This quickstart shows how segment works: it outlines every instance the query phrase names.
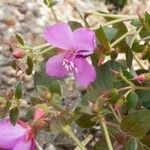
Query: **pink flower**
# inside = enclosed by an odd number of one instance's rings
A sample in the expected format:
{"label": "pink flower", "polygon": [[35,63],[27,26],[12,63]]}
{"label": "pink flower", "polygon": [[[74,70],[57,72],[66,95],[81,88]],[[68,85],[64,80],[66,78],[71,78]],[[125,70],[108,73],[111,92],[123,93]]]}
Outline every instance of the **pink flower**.
{"label": "pink flower", "polygon": [[57,23],[51,26],[47,26],[44,30],[44,37],[49,43],[58,48],[63,49],[63,52],[57,55],[50,58],[49,59],[46,65],[46,71],[49,76],[58,77],[63,77],[69,73],[72,72],[74,75],[77,82],[81,85],[85,85],[85,86],[94,81],[96,77],[95,69],[92,65],[88,63],[87,58],[90,54],[92,54],[96,46],[95,41],[95,33],[87,28],[82,27],[73,31],[71,29],[68,24],[64,23]]}
{"label": "pink flower", "polygon": [[25,123],[20,121],[19,120],[15,126],[13,126],[8,118],[7,118],[5,119],[0,120],[0,148],[12,150],[34,150],[35,148],[34,140],[33,135],[32,128]]}

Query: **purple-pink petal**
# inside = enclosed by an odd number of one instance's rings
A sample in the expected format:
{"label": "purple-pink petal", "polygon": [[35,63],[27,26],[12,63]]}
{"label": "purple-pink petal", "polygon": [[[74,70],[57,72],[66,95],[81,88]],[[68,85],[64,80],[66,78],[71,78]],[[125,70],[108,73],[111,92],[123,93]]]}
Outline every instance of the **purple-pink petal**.
{"label": "purple-pink petal", "polygon": [[9,119],[2,119],[4,120],[0,120],[0,147],[4,148],[8,149],[6,148],[11,148],[15,145],[18,140],[18,139],[22,138],[25,134],[26,130],[21,125],[17,124],[15,125],[17,126],[13,126],[10,122]]}
{"label": "purple-pink petal", "polygon": [[77,58],[74,62],[75,65],[77,69],[77,71],[74,71],[74,75],[77,82],[79,84],[83,86],[86,86],[95,80],[96,76],[96,73],[94,67],[90,64],[88,63],[86,59],[80,58],[78,60]]}
{"label": "purple-pink petal", "polygon": [[50,57],[46,64],[46,72],[49,76],[58,77],[62,77],[66,75],[67,73],[68,75],[68,72],[64,66],[63,67],[63,62],[65,55],[65,53],[61,53],[63,54],[56,55],[52,57]]}
{"label": "purple-pink petal", "polygon": [[96,46],[96,44],[95,33],[87,28],[80,28],[73,31],[74,49],[77,50],[89,50],[89,51],[91,54],[94,50]]}
{"label": "purple-pink petal", "polygon": [[73,37],[71,29],[69,25],[65,23],[57,23],[51,26],[47,25],[49,26],[45,27],[43,35],[44,37],[47,41],[49,43],[58,48],[65,49],[65,50],[69,50],[73,48]]}
{"label": "purple-pink petal", "polygon": [[19,140],[15,145],[12,150],[34,150],[35,149],[35,145],[32,140],[30,140],[26,142],[25,143],[24,138],[23,138]]}

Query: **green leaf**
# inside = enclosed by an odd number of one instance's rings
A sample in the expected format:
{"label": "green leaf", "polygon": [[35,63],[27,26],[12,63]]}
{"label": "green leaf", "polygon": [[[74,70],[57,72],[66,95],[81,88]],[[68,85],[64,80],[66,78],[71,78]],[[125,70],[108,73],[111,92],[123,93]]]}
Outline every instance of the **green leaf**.
{"label": "green leaf", "polygon": [[24,45],[24,42],[22,37],[20,36],[22,35],[16,34],[16,38],[18,42],[22,45]]}
{"label": "green leaf", "polygon": [[137,106],[138,100],[138,95],[134,92],[130,92],[127,96],[127,105],[129,109],[133,109]]}
{"label": "green leaf", "polygon": [[82,96],[81,104],[84,105],[89,105],[89,102],[93,101],[98,97],[99,91],[97,91],[93,89],[93,90],[90,91],[86,93]]}
{"label": "green leaf", "polygon": [[19,100],[22,96],[22,92],[21,83],[19,83],[16,87],[15,94],[15,98]]}
{"label": "green leaf", "polygon": [[146,135],[145,137],[140,140],[140,142],[144,144],[145,145],[150,148],[150,135]]}
{"label": "green leaf", "polygon": [[32,74],[33,66],[33,62],[31,57],[27,56],[27,61],[28,69],[26,71],[27,75],[31,75]]}
{"label": "green leaf", "polygon": [[118,88],[122,86],[122,84],[119,80],[115,79],[115,78],[111,70],[111,69],[116,71],[120,71],[120,69],[125,69],[121,64],[113,60],[109,60],[111,61],[108,61],[102,65],[96,68],[96,72],[97,76],[95,82],[94,80],[93,86],[102,91],[108,90],[106,91],[108,91],[112,89],[113,88]]}
{"label": "green leaf", "polygon": [[129,0],[118,0],[117,3],[120,7],[123,7],[126,3],[127,5],[127,1]]}
{"label": "green leaf", "polygon": [[[113,40],[114,41],[121,37],[121,36],[127,32],[128,32],[126,25],[122,22],[118,23],[117,23],[112,26],[116,29],[117,29],[117,34]],[[127,44],[125,39],[123,40],[116,45],[115,47],[118,47],[120,51],[124,51],[126,48]]]}
{"label": "green leaf", "polygon": [[124,146],[122,150],[137,150],[138,145],[136,140],[132,138],[133,139],[129,139],[128,141]]}
{"label": "green leaf", "polygon": [[105,139],[103,138],[102,138],[96,142],[93,148],[93,150],[108,150],[108,147]]}
{"label": "green leaf", "polygon": [[81,105],[80,107],[76,107],[74,111],[75,114],[83,114],[81,113],[86,114],[93,115],[93,112],[91,108],[89,107],[91,106],[83,106]]}
{"label": "green leaf", "polygon": [[150,35],[150,29],[148,29],[145,27],[144,26],[140,32],[140,37],[143,38],[144,38]]}
{"label": "green leaf", "polygon": [[52,1],[49,6],[50,7],[56,6],[55,5],[59,2],[56,1]]}
{"label": "green leaf", "polygon": [[88,114],[85,113],[81,115],[82,116],[78,118],[75,122],[79,127],[84,128],[90,128],[94,126],[95,124],[96,123],[90,120],[94,117]]}
{"label": "green leaf", "polygon": [[49,7],[53,7],[54,6],[59,2],[52,0],[44,0],[44,3]]}
{"label": "green leaf", "polygon": [[78,28],[82,27],[82,24],[78,22],[74,21],[68,21],[68,23],[72,30],[78,29]]}
{"label": "green leaf", "polygon": [[135,52],[142,52],[145,48],[144,49],[145,45],[141,45],[139,41],[137,40],[135,40],[132,45],[132,50]]}
{"label": "green leaf", "polygon": [[[146,108],[150,108],[150,92],[149,91],[137,90],[136,93],[138,94],[139,98],[139,102]],[[147,82],[142,85],[143,86],[150,86],[150,82]]]}
{"label": "green leaf", "polygon": [[133,113],[129,114],[122,119],[121,124],[121,129],[128,134],[133,136],[139,139],[142,139],[148,131],[150,128],[150,111],[148,110],[139,110],[141,111],[137,111]]}
{"label": "green leaf", "polygon": [[37,86],[42,85],[48,87],[49,91],[52,93],[59,93],[57,94],[61,95],[61,89],[59,83],[59,81],[55,78],[48,76],[45,72],[45,64],[41,64],[40,70],[36,71],[34,75],[34,84],[37,88]]}
{"label": "green leaf", "polygon": [[142,24],[140,20],[141,19],[133,19],[131,22],[132,25],[138,28],[139,28]]}
{"label": "green leaf", "polygon": [[13,125],[15,126],[16,124],[17,118],[18,120],[19,112],[18,107],[13,107],[10,111],[10,116],[9,117],[12,124]]}
{"label": "green leaf", "polygon": [[115,37],[117,33],[117,29],[104,26],[103,29],[107,38],[109,41],[110,43],[111,41],[114,37]]}
{"label": "green leaf", "polygon": [[145,12],[145,26],[150,32],[150,14],[147,12]]}
{"label": "green leaf", "polygon": [[98,40],[107,51],[108,52],[110,52],[110,48],[111,50],[110,44],[108,40],[104,30],[102,26],[99,27],[101,28],[99,28],[94,32],[96,32],[96,36]]}
{"label": "green leaf", "polygon": [[32,107],[28,108],[26,113],[25,118],[27,121],[34,118],[34,113],[32,108],[30,108]]}

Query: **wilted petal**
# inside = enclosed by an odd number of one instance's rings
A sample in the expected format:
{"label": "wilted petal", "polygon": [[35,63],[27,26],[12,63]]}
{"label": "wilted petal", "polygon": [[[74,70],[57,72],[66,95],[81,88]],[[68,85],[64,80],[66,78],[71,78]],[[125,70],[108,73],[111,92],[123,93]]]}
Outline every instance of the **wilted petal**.
{"label": "wilted petal", "polygon": [[0,147],[7,149],[8,148],[12,148],[16,143],[19,139],[23,137],[26,131],[26,129],[21,126],[22,125],[17,124],[14,126],[10,123],[9,119],[2,119],[4,120],[0,120]]}
{"label": "wilted petal", "polygon": [[75,72],[74,70],[74,75],[76,79],[77,83],[80,83],[78,84],[86,86],[95,80],[96,76],[95,70],[93,66],[86,61],[86,59],[80,58],[78,60],[77,58],[74,62],[75,65],[77,69],[76,70]]}
{"label": "wilted petal", "polygon": [[59,48],[66,49],[64,50],[72,49],[73,47],[73,38],[71,29],[68,24],[64,23],[58,23],[54,24],[55,25],[45,27],[43,35],[44,37],[47,41],[48,42],[54,46]]}
{"label": "wilted petal", "polygon": [[91,54],[92,51],[93,53],[94,48],[95,50],[96,44],[95,33],[87,28],[81,28],[74,30],[73,33],[74,46],[76,50],[89,50]]}
{"label": "wilted petal", "polygon": [[64,53],[62,54],[56,55],[50,58],[49,59],[47,63],[46,64],[46,72],[49,76],[58,77],[62,77],[68,73],[68,72],[64,66],[63,67],[63,62],[65,54]]}
{"label": "wilted petal", "polygon": [[17,142],[12,150],[34,150],[35,148],[35,144],[34,144],[32,140],[31,142],[31,140],[26,142],[25,143],[24,138],[21,139]]}

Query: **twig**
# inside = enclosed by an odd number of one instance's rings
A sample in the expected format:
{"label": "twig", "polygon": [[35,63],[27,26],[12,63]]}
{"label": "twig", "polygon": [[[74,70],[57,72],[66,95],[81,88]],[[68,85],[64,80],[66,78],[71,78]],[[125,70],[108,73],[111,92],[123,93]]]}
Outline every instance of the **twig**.
{"label": "twig", "polygon": [[[91,141],[94,136],[91,134],[90,133],[86,139],[82,141],[82,144],[85,146]],[[81,148],[77,147],[73,150],[81,150],[79,149]]]}
{"label": "twig", "polygon": [[43,149],[39,144],[36,139],[35,142],[35,143],[38,150],[43,150]]}

